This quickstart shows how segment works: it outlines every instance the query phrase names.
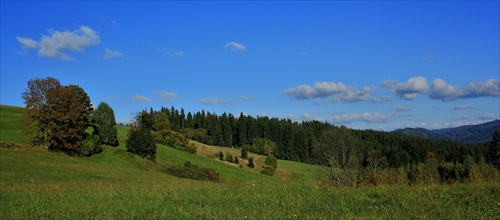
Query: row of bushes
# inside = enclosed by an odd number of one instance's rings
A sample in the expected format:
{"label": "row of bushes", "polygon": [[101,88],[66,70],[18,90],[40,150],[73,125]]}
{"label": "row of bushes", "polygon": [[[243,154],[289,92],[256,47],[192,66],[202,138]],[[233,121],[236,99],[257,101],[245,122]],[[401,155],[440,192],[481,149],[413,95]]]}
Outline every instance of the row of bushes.
{"label": "row of bushes", "polygon": [[367,169],[359,170],[357,173],[353,172],[351,184],[355,184],[359,186],[392,185],[410,185],[415,184],[419,185],[442,184],[465,183],[498,182],[500,182],[500,173],[496,168],[488,164],[483,160],[476,164],[472,159],[468,159],[463,163],[438,162],[434,159],[432,160],[428,160],[424,163],[414,164],[409,164],[405,167],[374,170]]}

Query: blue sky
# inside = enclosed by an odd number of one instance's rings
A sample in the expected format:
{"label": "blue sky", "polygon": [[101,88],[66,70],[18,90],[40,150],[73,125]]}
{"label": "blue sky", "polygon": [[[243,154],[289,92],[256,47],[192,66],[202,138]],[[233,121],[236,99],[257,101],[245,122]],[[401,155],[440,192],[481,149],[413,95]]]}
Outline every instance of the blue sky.
{"label": "blue sky", "polygon": [[79,84],[88,94],[95,105],[106,101],[114,110],[118,122],[126,122],[139,110],[173,106],[194,112],[202,109],[219,114],[226,112],[237,115],[241,112],[248,115],[287,118],[298,121],[315,119],[358,129],[392,130],[405,127],[444,128],[490,121],[500,118],[500,17],[499,1],[443,2],[161,2],[37,2],[1,1],[1,104],[24,106],[20,97],[30,79],[50,77],[60,78],[61,84]]}

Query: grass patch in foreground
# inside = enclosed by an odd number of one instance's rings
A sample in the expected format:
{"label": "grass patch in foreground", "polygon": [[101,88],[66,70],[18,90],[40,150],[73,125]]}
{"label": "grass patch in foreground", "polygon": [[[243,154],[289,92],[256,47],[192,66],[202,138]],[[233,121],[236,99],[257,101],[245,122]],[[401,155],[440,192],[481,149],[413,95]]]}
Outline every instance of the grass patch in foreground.
{"label": "grass patch in foreground", "polygon": [[422,187],[412,187],[345,189],[340,190],[296,185],[273,185],[269,186],[260,184],[252,185],[222,185],[199,182],[185,182],[182,187],[171,182],[137,182],[133,181],[123,182],[112,182],[101,180],[93,182],[72,182],[65,184],[45,184],[25,183],[14,185],[2,184],[2,204],[0,215],[3,219],[32,218],[106,218],[127,219],[138,218],[145,219],[168,218],[253,219],[330,219],[359,218],[382,219],[494,219],[498,217],[500,190],[497,186],[487,185],[473,186],[461,185]]}

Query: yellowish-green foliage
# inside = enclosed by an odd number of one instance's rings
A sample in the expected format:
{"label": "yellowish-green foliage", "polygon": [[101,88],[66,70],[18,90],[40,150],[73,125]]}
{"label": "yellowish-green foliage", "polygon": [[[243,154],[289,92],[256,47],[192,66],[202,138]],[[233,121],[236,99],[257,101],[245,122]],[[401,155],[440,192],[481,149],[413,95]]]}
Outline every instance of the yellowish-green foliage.
{"label": "yellowish-green foliage", "polygon": [[[123,140],[130,127],[118,126],[118,136],[121,144],[115,148],[104,145],[102,153],[87,158],[73,157],[58,153],[54,153],[27,147],[15,148],[0,148],[0,219],[38,219],[42,218],[61,219],[238,219],[344,219],[348,218],[367,219],[498,219],[500,191],[499,185],[490,183],[419,186],[404,186],[353,188],[338,189],[319,185],[315,182],[318,171],[323,167],[279,160],[275,176],[280,172],[289,174],[287,178],[265,176],[255,170],[210,158],[181,151],[158,144],[157,163],[127,153]],[[182,165],[187,161],[201,167],[216,169],[220,174],[221,182],[217,183],[199,181],[177,178],[164,173],[163,168],[168,165]],[[262,166],[266,158],[253,155],[257,166]],[[235,149],[219,148],[221,150],[239,155],[239,151]],[[202,150],[200,144],[198,152],[208,152],[209,146]],[[1,134],[6,129],[2,116]],[[6,138],[2,135],[0,141],[16,141]]]}

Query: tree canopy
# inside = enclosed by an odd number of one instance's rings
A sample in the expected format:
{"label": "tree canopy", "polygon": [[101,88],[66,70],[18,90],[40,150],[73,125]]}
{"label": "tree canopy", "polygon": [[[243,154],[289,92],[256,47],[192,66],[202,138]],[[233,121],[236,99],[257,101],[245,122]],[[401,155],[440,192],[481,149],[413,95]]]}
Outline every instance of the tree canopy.
{"label": "tree canopy", "polygon": [[62,151],[71,154],[80,154],[82,149],[83,143],[90,135],[86,133],[86,129],[91,125],[91,118],[93,111],[88,95],[81,87],[74,85],[62,86],[57,79],[49,77],[45,79],[33,79],[28,82],[28,87],[22,95],[26,105],[27,113],[24,118],[25,128],[25,133],[32,144],[39,145],[43,145],[51,151]]}
{"label": "tree canopy", "polygon": [[101,102],[98,106],[94,113],[94,117],[97,127],[98,133],[101,139],[101,143],[104,144],[114,146],[118,146],[117,131],[115,126],[116,122],[113,109],[105,102]]}

